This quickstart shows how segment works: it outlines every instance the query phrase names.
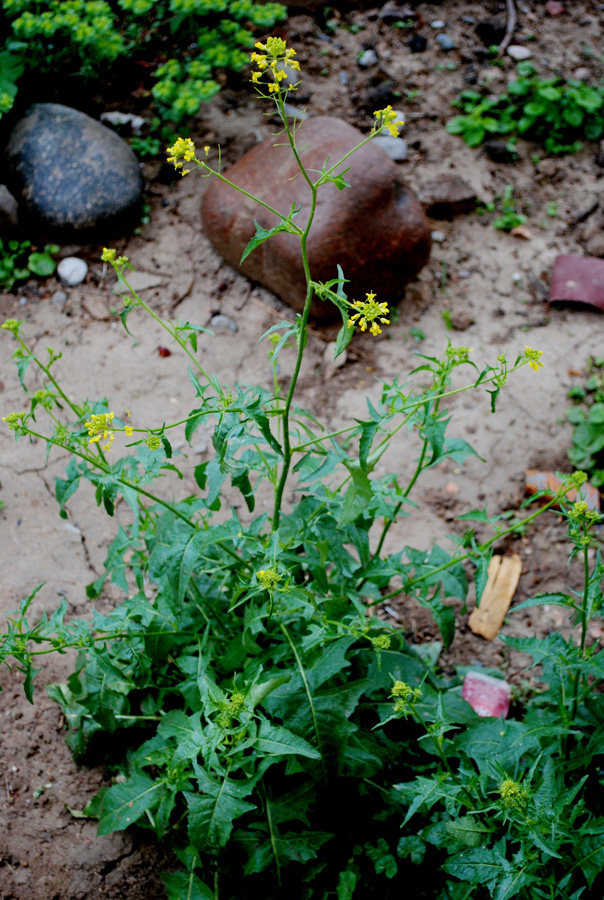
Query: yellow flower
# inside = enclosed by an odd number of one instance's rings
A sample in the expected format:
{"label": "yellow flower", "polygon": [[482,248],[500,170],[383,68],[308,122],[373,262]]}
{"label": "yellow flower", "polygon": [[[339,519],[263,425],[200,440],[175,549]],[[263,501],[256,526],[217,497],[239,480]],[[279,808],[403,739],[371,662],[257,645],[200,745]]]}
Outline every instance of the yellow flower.
{"label": "yellow flower", "polygon": [[[193,141],[189,138],[183,138],[179,137],[172,147],[167,147],[167,153],[170,154],[167,159],[168,163],[172,163],[177,170],[183,166],[183,160],[187,162],[195,160],[195,146]],[[182,170],[182,175],[188,174],[189,170]]]}
{"label": "yellow flower", "polygon": [[377,110],[373,114],[376,120],[372,133],[376,134],[385,128],[392,136],[397,137],[400,129],[404,126],[404,119],[400,114],[394,111],[389,104],[387,107],[381,110]]}
{"label": "yellow flower", "polygon": [[370,332],[374,337],[381,333],[381,329],[378,323],[386,324],[390,324],[390,320],[386,317],[389,315],[389,309],[387,303],[377,303],[375,300],[376,295],[371,292],[366,295],[366,301],[355,301],[349,307],[355,311],[353,315],[349,317],[348,323],[348,327],[352,327],[357,323],[363,332],[370,326]]}
{"label": "yellow flower", "polygon": [[116,250],[112,248],[104,248],[101,257],[102,262],[108,262],[112,263],[115,259],[116,254]]}
{"label": "yellow flower", "polygon": [[114,412],[98,414],[92,414],[90,420],[84,423],[88,431],[89,443],[100,443],[101,437],[106,443],[102,445],[103,450],[109,451],[114,440],[113,427],[112,423],[114,418]]}
{"label": "yellow flower", "polygon": [[274,567],[267,570],[259,570],[256,574],[257,580],[261,587],[266,590],[272,590],[276,589],[281,578],[281,577]]}
{"label": "yellow flower", "polygon": [[130,425],[126,425],[124,430],[127,437],[132,437],[133,435],[133,427]]}
{"label": "yellow flower", "polygon": [[542,352],[526,346],[524,356],[525,360],[528,361],[529,367],[535,371],[540,371],[538,370],[545,365],[539,361],[542,355]]}
{"label": "yellow flower", "polygon": [[[287,46],[283,39],[275,37],[268,37],[265,43],[259,42],[255,44],[256,49],[263,53],[251,52],[250,61],[257,66],[260,71],[252,73],[252,83],[261,85],[260,78],[264,70],[268,68],[272,71],[275,83],[268,85],[269,94],[279,93],[279,83],[288,77],[284,68],[285,64],[298,72],[300,68],[298,62],[293,59],[295,51]],[[295,86],[287,84],[286,90],[295,90]]]}

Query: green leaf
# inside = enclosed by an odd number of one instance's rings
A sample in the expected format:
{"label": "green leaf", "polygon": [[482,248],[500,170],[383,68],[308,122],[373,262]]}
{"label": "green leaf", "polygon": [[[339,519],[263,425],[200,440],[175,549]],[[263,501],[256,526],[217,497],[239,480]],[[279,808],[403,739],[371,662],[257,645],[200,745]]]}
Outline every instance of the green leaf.
{"label": "green leaf", "polygon": [[189,810],[188,823],[188,833],[191,844],[200,850],[207,847],[220,847],[225,846],[230,836],[235,819],[256,808],[253,804],[242,799],[250,794],[252,787],[245,783],[238,783],[226,774],[221,782],[214,782],[195,761],[194,766],[198,781],[201,795],[185,791],[184,796]]}
{"label": "green leaf", "polygon": [[511,612],[515,612],[526,608],[547,605],[551,605],[572,608],[576,607],[576,600],[566,594],[558,593],[540,595],[523,602],[516,606],[512,607]]}
{"label": "green leaf", "polygon": [[351,869],[347,869],[339,873],[337,889],[337,900],[351,900],[354,894],[355,889],[359,876],[355,870]]}
{"label": "green leaf", "polygon": [[352,482],[347,489],[342,506],[342,510],[338,522],[338,528],[343,529],[357,519],[366,509],[373,496],[373,491],[371,482],[366,472],[362,470],[358,464],[353,461],[342,460],[352,477]]}
{"label": "green leaf", "polygon": [[574,843],[573,850],[573,854],[575,862],[573,868],[580,867],[588,883],[590,890],[596,877],[604,871],[604,844],[602,840],[602,834],[604,831],[604,821],[600,820],[601,829],[600,834],[594,835],[583,835]]}
{"label": "green leaf", "polygon": [[34,252],[28,256],[28,267],[32,273],[42,277],[46,277],[52,274],[56,267],[56,263],[48,253],[44,253]]}
{"label": "green leaf", "polygon": [[192,870],[190,873],[181,872],[166,874],[162,874],[162,879],[166,888],[168,900],[214,900],[216,894],[206,884],[202,883]]}
{"label": "green leaf", "polygon": [[127,782],[115,784],[103,794],[99,819],[98,834],[104,835],[114,831],[124,830],[139,819],[147,809],[151,809],[158,799],[156,793],[163,785],[163,781],[155,781],[143,772],[136,772]]}
{"label": "green leaf", "polygon": [[259,225],[255,219],[254,222],[256,230],[255,236],[249,242],[244,250],[240,262],[240,266],[249,254],[268,239],[273,236],[280,233],[297,233],[297,229],[291,224],[291,220],[282,222],[268,230]]}
{"label": "green leaf", "polygon": [[453,839],[465,844],[470,847],[475,848],[480,846],[485,843],[485,836],[491,833],[494,830],[484,825],[473,816],[467,815],[452,821],[446,822],[446,829]]}
{"label": "green leaf", "polygon": [[257,752],[268,755],[298,755],[314,759],[320,759],[322,755],[304,739],[294,734],[283,726],[273,725],[265,718],[261,716],[259,732],[257,737],[243,742],[234,749],[238,751],[253,745]]}

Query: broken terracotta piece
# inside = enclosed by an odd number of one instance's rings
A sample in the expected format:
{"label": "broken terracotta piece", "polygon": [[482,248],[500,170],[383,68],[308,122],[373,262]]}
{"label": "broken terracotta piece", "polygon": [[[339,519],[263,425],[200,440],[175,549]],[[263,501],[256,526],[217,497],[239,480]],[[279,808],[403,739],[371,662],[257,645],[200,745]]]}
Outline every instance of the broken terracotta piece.
{"label": "broken terracotta piece", "polygon": [[494,555],[489,564],[487,582],[482,594],[480,605],[473,610],[469,618],[469,627],[474,633],[483,636],[487,641],[492,641],[498,634],[511,603],[518,584],[522,569],[522,562],[520,556],[515,555],[505,557]]}
{"label": "broken terracotta piece", "polygon": [[490,716],[507,718],[512,690],[510,685],[504,680],[487,675],[477,671],[471,671],[466,674],[462,690],[462,696],[472,707],[477,714],[482,717]]}
{"label": "broken terracotta piece", "polygon": [[[546,499],[550,499],[562,488],[562,480],[552,471],[541,471],[534,469],[528,469],[525,474],[525,493],[530,496],[539,492],[545,492]],[[598,489],[587,482],[578,490],[573,488],[567,495],[568,501],[572,503],[579,499],[586,501],[589,509],[600,512],[600,499]]]}
{"label": "broken terracotta piece", "polygon": [[553,304],[570,303],[584,304],[604,311],[604,260],[593,257],[564,254],[557,257],[554,267],[551,284],[549,302]]}

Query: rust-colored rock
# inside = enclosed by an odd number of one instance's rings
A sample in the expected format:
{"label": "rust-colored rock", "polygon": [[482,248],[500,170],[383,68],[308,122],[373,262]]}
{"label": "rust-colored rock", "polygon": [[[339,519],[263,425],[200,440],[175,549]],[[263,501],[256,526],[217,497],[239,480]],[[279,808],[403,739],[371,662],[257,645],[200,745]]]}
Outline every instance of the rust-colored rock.
{"label": "rust-colored rock", "polygon": [[[346,290],[349,299],[363,299],[366,292],[375,291],[380,302],[398,303],[402,297],[405,286],[421,269],[429,258],[431,241],[428,223],[417,198],[401,176],[398,168],[380,148],[370,143],[353,155],[340,169],[350,169],[345,177],[352,186],[340,191],[333,182],[319,188],[317,208],[308,244],[312,280],[324,282],[337,277],[338,263],[349,281]],[[276,216],[217,179],[207,189],[202,205],[202,220],[205,231],[216,250],[233,266],[245,275],[267,287],[299,312],[304,308],[305,282],[298,236],[283,233],[275,235],[256,249],[240,264],[242,253],[255,232],[254,219],[267,230],[277,224]],[[294,221],[303,227],[310,212],[311,191],[298,169],[290,149],[272,138],[254,148],[224,174],[231,181],[287,215],[293,204],[302,208]],[[327,158],[333,165],[363,139],[361,132],[341,120],[329,117],[318,117],[305,121],[296,135],[302,161],[308,171],[321,169]],[[339,315],[333,305],[315,299],[311,311],[312,315],[322,319],[334,319]]]}

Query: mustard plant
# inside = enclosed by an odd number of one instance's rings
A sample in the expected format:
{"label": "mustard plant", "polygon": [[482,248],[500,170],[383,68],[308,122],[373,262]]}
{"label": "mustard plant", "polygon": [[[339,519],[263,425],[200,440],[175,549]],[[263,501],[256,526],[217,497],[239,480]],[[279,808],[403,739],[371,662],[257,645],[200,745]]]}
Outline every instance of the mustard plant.
{"label": "mustard plant", "polygon": [[[412,491],[424,471],[449,458],[459,464],[475,452],[465,440],[448,434],[447,401],[464,390],[486,391],[492,413],[509,375],[526,366],[539,371],[541,353],[528,347],[509,364],[504,354],[479,369],[469,348],[447,345],[440,357],[419,354],[411,376],[384,382],[380,399],[351,424],[331,432],[295,403],[312,298],[335,304],[343,318],[334,353],[341,354],[357,329],[377,336],[389,323],[389,307],[373,293],[348,299],[343,272],[329,283],[314,282],[306,250],[320,189],[330,182],[344,189],[348,155],[314,173],[304,169],[285,103],[297,65],[294,51],[279,37],[255,44],[252,83],[263,100],[274,104],[312,200],[307,221],[299,222],[295,211],[275,211],[279,224],[270,230],[258,229],[245,253],[282,231],[298,236],[306,279],[306,303],[296,321],[268,329],[272,369],[286,341],[294,345],[297,355],[287,391],[222,384],[198,362],[198,325],[165,321],[132,289],[121,315],[124,325],[135,306],[151,315],[185,356],[196,405],[181,421],[140,423],[129,413],[120,419],[107,400],[74,402],[55,375],[59,355],[51,347],[42,359],[28,346],[23,323],[10,318],[1,326],[15,341],[13,356],[25,391],[24,409],[3,416],[16,439],[36,440],[71,455],[64,477],[55,481],[60,514],[69,517],[69,500],[82,483],[91,483],[97,503],[112,517],[119,496],[131,510],[129,522],[118,526],[101,576],[86,589],[93,602],[110,579],[125,597],[110,613],[79,621],[67,617],[67,603],[35,623],[29,611],[37,586],[10,618],[0,641],[0,659],[20,670],[31,701],[37,655],[76,647],[77,667],[66,683],[48,688],[65,712],[69,744],[78,760],[102,746],[117,777],[83,811],[97,820],[100,835],[136,826],[168,841],[183,867],[164,876],[169,899],[266,896],[304,898],[399,897],[401,879],[424,857],[431,864],[417,896],[460,898],[497,882],[465,877],[459,849],[486,841],[507,878],[513,864],[516,837],[504,846],[507,833],[539,834],[536,853],[557,857],[560,842],[531,820],[543,773],[553,771],[549,737],[568,754],[587,750],[576,728],[600,715],[587,693],[597,660],[584,638],[567,667],[563,725],[543,723],[538,700],[531,721],[479,722],[456,688],[406,642],[402,629],[367,613],[388,599],[404,593],[430,610],[448,647],[456,629],[452,599],[465,603],[470,572],[480,599],[493,544],[541,515],[541,508],[512,525],[481,510],[465,515],[465,533],[448,548],[383,550],[396,518],[415,514]],[[183,426],[189,443],[201,424],[213,425],[213,457],[192,469],[199,492],[179,502],[153,487],[160,475],[181,473],[186,460],[172,453],[172,429]],[[408,434],[417,456],[411,477],[375,474],[377,464],[395,434]],[[189,139],[179,137],[167,152],[177,171],[228,180]],[[359,147],[384,130],[397,134],[401,121],[389,107],[376,111],[372,128]],[[573,600],[584,630],[600,603],[593,574],[581,603]],[[130,262],[108,247],[103,253],[127,292]],[[263,480],[273,488],[271,514],[255,511],[256,491]],[[569,516],[582,551],[591,523],[579,508]],[[543,790],[565,798],[557,769]],[[240,492],[248,511],[240,516],[228,499],[232,490]],[[535,864],[518,887],[537,890]],[[580,479],[576,476],[544,508],[557,504]],[[422,817],[420,830],[399,830],[417,815]],[[463,728],[470,736],[462,747],[450,733]],[[31,393],[29,368],[37,369],[39,388]],[[573,870],[590,882],[592,870],[575,864]],[[501,773],[490,758],[495,739]],[[527,768],[522,760],[529,750],[536,761]]]}

